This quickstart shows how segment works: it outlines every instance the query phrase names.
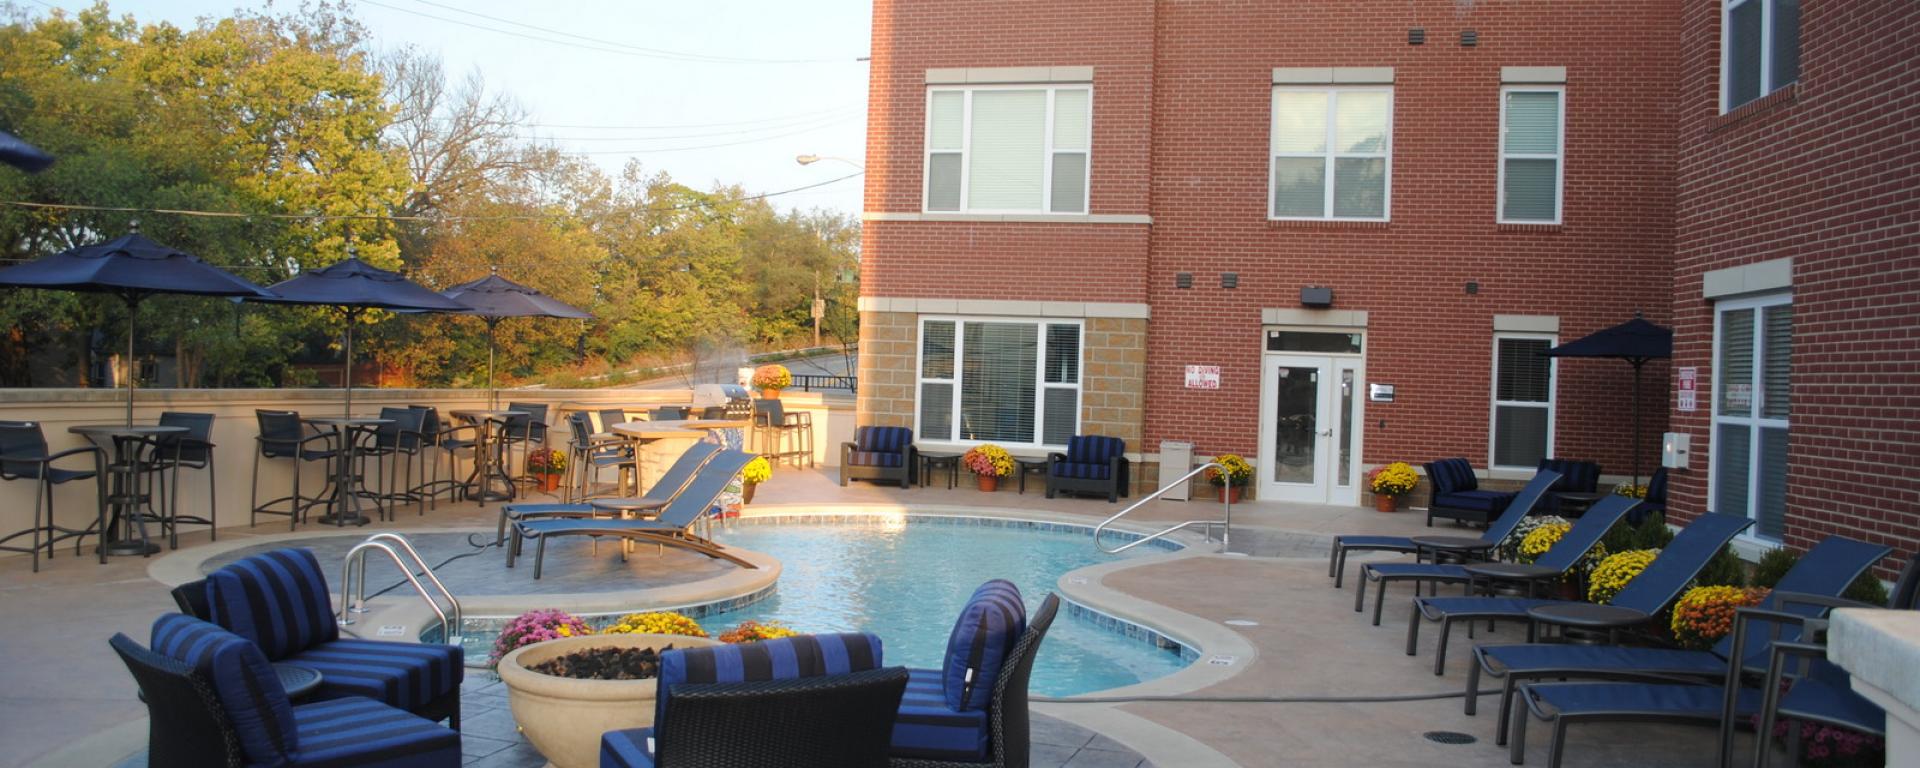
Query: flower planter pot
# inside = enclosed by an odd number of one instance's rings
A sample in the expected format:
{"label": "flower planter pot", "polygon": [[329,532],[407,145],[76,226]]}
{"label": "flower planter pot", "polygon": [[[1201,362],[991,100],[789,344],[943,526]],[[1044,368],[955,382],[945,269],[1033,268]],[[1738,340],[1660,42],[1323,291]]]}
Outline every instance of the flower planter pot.
{"label": "flower planter pot", "polygon": [[1397,512],[1399,497],[1385,494],[1375,494],[1374,499],[1376,510],[1385,513]]}
{"label": "flower planter pot", "polygon": [[535,475],[540,490],[546,492],[552,492],[558,489],[563,476],[560,474],[554,474],[540,473]]}
{"label": "flower planter pot", "polygon": [[1244,486],[1239,486],[1228,485],[1224,486],[1220,486],[1220,492],[1225,501],[1230,504],[1236,504],[1241,503],[1245,490]]}
{"label": "flower planter pot", "polygon": [[548,676],[526,668],[580,650],[598,647],[664,648],[669,645],[679,648],[719,645],[715,640],[675,635],[631,634],[588,636],[553,640],[522,647],[503,657],[496,670],[509,691],[510,708],[517,725],[537,750],[558,768],[593,768],[597,766],[601,736],[607,731],[652,726],[657,680],[587,680]]}
{"label": "flower planter pot", "polygon": [[984,474],[977,474],[976,477],[979,490],[985,492],[997,492],[1000,477],[996,475]]}
{"label": "flower planter pot", "polygon": [[780,399],[782,390],[778,389],[764,388],[760,390],[762,399]]}
{"label": "flower planter pot", "polygon": [[752,503],[758,483],[748,483],[743,485],[742,494],[742,505]]}

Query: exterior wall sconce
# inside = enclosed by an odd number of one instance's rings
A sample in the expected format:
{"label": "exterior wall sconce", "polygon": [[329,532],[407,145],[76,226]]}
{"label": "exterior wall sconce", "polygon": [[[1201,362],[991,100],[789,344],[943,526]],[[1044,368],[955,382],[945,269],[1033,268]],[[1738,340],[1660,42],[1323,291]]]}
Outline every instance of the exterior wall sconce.
{"label": "exterior wall sconce", "polygon": [[1308,286],[1300,289],[1300,302],[1302,306],[1312,308],[1329,308],[1333,303],[1333,293],[1330,287]]}

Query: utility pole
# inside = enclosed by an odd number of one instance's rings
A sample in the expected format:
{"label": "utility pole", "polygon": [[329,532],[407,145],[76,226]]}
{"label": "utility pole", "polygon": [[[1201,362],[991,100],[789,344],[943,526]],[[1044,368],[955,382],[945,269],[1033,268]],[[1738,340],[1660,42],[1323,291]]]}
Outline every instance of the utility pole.
{"label": "utility pole", "polygon": [[813,330],[813,347],[818,348],[821,344],[821,325],[824,314],[824,303],[820,296],[820,272],[816,269],[814,273],[814,294],[811,309],[811,314]]}

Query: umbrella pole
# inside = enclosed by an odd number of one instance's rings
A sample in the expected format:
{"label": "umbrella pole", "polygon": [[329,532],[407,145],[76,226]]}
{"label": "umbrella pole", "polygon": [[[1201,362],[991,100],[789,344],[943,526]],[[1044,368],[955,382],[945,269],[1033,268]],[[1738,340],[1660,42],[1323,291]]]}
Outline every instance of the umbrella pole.
{"label": "umbrella pole", "polygon": [[1632,451],[1633,481],[1634,486],[1639,486],[1642,441],[1641,434],[1642,367],[1644,363],[1637,361],[1634,365],[1633,439]]}
{"label": "umbrella pole", "polygon": [[351,417],[351,400],[353,388],[352,379],[353,327],[356,315],[356,311],[350,310],[346,313],[345,348],[345,365],[344,376],[345,398],[345,409],[342,416]]}
{"label": "umbrella pole", "polygon": [[130,294],[124,297],[128,312],[125,368],[127,375],[126,426],[133,426],[134,392],[137,385],[137,368],[134,358],[134,345],[135,317],[139,300]]}
{"label": "umbrella pole", "polygon": [[489,395],[488,406],[491,411],[497,409],[497,391],[495,383],[496,330],[498,319],[488,318],[486,322],[489,335],[489,358],[488,373]]}

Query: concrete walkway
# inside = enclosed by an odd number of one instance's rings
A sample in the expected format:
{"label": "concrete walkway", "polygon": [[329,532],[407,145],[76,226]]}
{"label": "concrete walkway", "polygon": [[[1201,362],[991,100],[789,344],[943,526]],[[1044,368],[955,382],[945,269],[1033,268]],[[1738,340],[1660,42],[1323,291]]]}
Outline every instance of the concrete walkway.
{"label": "concrete walkway", "polygon": [[[1412,533],[1423,530],[1421,514],[1383,514],[1367,509],[1253,502],[1234,507],[1235,551],[1253,556],[1186,557],[1122,569],[1101,579],[1101,586],[1220,625],[1230,619],[1251,620],[1256,626],[1219,628],[1237,633],[1255,649],[1254,659],[1236,674],[1186,696],[1385,696],[1460,692],[1469,642],[1457,637],[1446,677],[1431,675],[1432,632],[1425,632],[1421,656],[1402,654],[1408,590],[1391,590],[1383,626],[1375,628],[1351,609],[1352,589],[1334,590],[1325,574],[1325,547],[1335,533]],[[31,575],[25,557],[0,558],[0,642],[10,662],[0,668],[0,766],[30,765],[53,753],[61,765],[103,765],[127,753],[87,752],[87,744],[143,743],[144,707],[132,698],[132,681],[104,643],[116,631],[144,640],[153,618],[174,608],[165,586],[147,575],[151,560],[120,557],[103,566],[65,553]],[[1210,703],[1193,701],[1110,704],[1041,704],[1035,709],[1084,725],[1097,722],[1100,735],[1163,765],[1186,765],[1181,750],[1223,756],[1244,766],[1505,766],[1506,751],[1492,746],[1492,713],[1464,717],[1459,698],[1405,703]],[[1034,482],[1023,496],[1010,483],[991,496],[969,487],[896,489],[860,483],[841,489],[832,470],[780,469],[759,494],[760,503],[937,505],[1031,511],[1095,522],[1125,507],[1090,499],[1045,499]],[[1691,766],[1711,762],[1713,734],[1707,729],[1641,725],[1577,729],[1568,765]],[[370,526],[365,530],[470,527],[491,531],[497,508],[446,504],[422,519],[405,510],[395,523]],[[1218,502],[1161,502],[1145,506],[1135,517],[1148,525],[1219,516]],[[1480,743],[1454,746],[1427,741],[1422,734],[1438,730],[1465,733]],[[264,524],[256,530],[224,529],[220,541],[287,532],[283,524]],[[1536,737],[1528,761],[1544,765],[1545,739]],[[207,541],[205,533],[182,536],[183,548]],[[338,536],[338,529],[307,526],[301,532]],[[1105,742],[1091,738],[1079,746],[1104,751]],[[1065,765],[1098,764],[1101,754]],[[1518,637],[1510,631],[1490,636],[1499,641]]]}

